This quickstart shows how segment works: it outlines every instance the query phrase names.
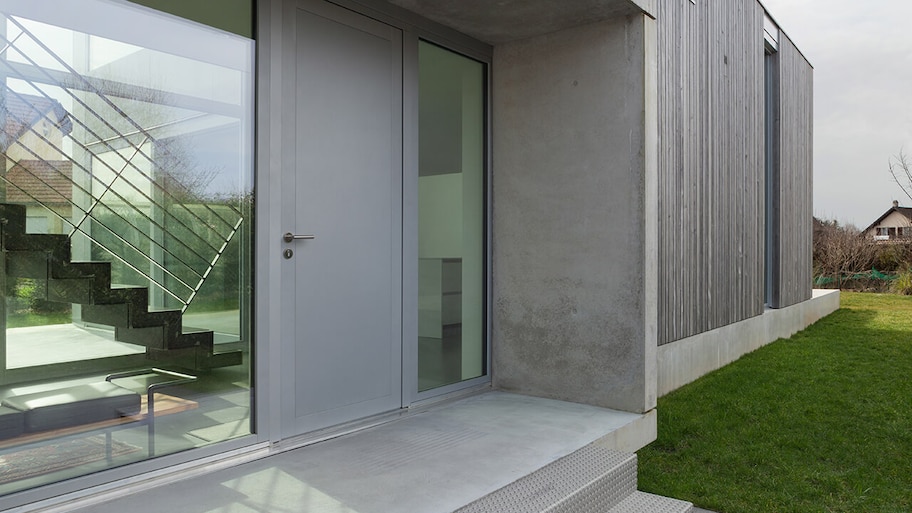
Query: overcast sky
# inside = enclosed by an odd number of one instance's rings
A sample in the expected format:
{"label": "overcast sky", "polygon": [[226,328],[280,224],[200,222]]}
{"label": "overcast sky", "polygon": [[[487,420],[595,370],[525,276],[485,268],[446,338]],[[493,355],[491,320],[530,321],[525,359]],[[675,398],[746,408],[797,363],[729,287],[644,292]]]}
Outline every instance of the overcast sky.
{"label": "overcast sky", "polygon": [[912,0],[761,0],[772,16],[814,66],[815,120],[814,183],[814,216],[831,219],[865,228],[891,206],[895,198],[904,206],[912,206],[912,200],[905,196],[889,174],[888,159],[903,149],[912,156]]}

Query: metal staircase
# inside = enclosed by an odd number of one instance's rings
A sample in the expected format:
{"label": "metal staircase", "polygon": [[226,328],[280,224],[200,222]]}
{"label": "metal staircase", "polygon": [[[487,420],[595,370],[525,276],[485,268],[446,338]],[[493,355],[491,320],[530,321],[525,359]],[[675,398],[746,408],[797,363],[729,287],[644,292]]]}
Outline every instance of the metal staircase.
{"label": "metal staircase", "polygon": [[183,332],[181,310],[149,311],[149,287],[111,285],[111,262],[72,262],[70,238],[66,235],[26,233],[26,206],[0,203],[0,249],[5,260],[5,271],[8,277],[38,279],[44,296],[48,301],[82,304],[82,321],[115,327],[115,340],[145,347],[147,358],[196,370],[204,370],[241,364],[242,351],[214,352],[214,335],[212,331]]}
{"label": "metal staircase", "polygon": [[[204,189],[211,170],[193,158],[189,138],[182,148],[175,141],[203,125],[207,130],[233,120],[192,110],[169,93],[130,84],[101,80],[81,73],[37,37],[18,17],[0,13],[0,21],[9,25],[11,34],[0,34],[0,79],[0,179],[8,199],[0,201],[42,207],[48,216],[57,217],[69,237],[87,241],[93,252],[116,261],[119,271],[130,275],[132,283],[147,283],[155,295],[154,306],[165,304],[187,310],[245,221],[239,198],[229,201]],[[66,109],[50,92],[54,90],[71,105]],[[25,85],[26,92],[10,87],[12,79]],[[14,168],[21,181],[13,180],[7,170]],[[84,248],[76,256],[89,259]],[[60,204],[66,205],[70,211],[61,213]]]}
{"label": "metal staircase", "polygon": [[[182,315],[194,304],[204,312],[207,300],[222,298],[203,285],[219,271],[229,245],[239,240],[249,206],[242,187],[231,195],[224,188],[208,187],[214,172],[193,153],[193,135],[233,124],[232,107],[150,87],[142,83],[117,82],[117,73],[87,67],[59,54],[34,33],[29,21],[0,11],[0,20],[8,29],[0,35],[0,243],[7,277],[36,279],[41,297],[54,302],[80,304],[82,322],[113,326],[116,340],[145,347],[148,359],[201,371],[241,363],[241,351],[215,352],[213,331],[184,331]],[[54,233],[26,233],[27,214],[46,218]]]}

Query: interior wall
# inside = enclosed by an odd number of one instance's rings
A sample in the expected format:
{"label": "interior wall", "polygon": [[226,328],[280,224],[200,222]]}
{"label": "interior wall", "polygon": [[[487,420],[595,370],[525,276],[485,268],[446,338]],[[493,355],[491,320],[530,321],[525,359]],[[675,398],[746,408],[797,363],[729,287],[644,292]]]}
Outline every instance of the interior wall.
{"label": "interior wall", "polygon": [[648,218],[654,210],[654,118],[650,120],[654,74],[653,20],[640,14],[495,46],[493,76],[493,384],[501,389],[641,413],[655,406],[655,230]]}

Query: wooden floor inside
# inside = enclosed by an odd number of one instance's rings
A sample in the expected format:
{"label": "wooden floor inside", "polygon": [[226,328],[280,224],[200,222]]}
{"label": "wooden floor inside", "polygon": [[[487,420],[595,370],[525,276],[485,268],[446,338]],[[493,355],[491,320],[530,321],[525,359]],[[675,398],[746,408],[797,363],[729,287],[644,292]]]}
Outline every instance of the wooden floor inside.
{"label": "wooden floor inside", "polygon": [[[20,445],[37,442],[99,430],[109,429],[126,424],[145,421],[148,417],[148,407],[146,395],[142,395],[140,412],[134,415],[52,430],[24,434],[0,441],[0,449],[3,449]],[[155,404],[155,418],[195,409],[198,407],[198,403],[194,401],[156,392],[154,400]]]}

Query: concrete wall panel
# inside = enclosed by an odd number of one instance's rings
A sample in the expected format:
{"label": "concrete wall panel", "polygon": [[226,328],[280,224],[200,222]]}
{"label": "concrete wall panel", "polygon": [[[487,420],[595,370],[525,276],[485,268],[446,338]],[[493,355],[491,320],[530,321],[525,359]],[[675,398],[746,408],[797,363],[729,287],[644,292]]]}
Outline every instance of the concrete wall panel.
{"label": "concrete wall panel", "polygon": [[655,17],[656,0],[562,0],[558,3],[551,0],[501,0],[494,2],[487,0],[385,0],[390,3],[406,9],[477,39],[495,45],[570,29],[616,17],[642,13]]}
{"label": "concrete wall panel", "polygon": [[662,396],[736,360],[742,356],[778,339],[789,337],[838,309],[840,297],[838,290],[815,290],[812,299],[784,308],[766,310],[762,315],[731,324],[658,347],[658,394]]}
{"label": "concrete wall panel", "polygon": [[655,314],[650,317],[648,303],[654,300],[654,283],[644,279],[644,269],[655,266],[655,251],[646,252],[649,236],[645,211],[655,205],[654,188],[647,185],[648,130],[646,84],[653,46],[647,44],[652,20],[640,14],[495,46],[493,78],[493,352],[494,386],[507,390],[637,412],[649,411],[655,404],[654,336]]}

